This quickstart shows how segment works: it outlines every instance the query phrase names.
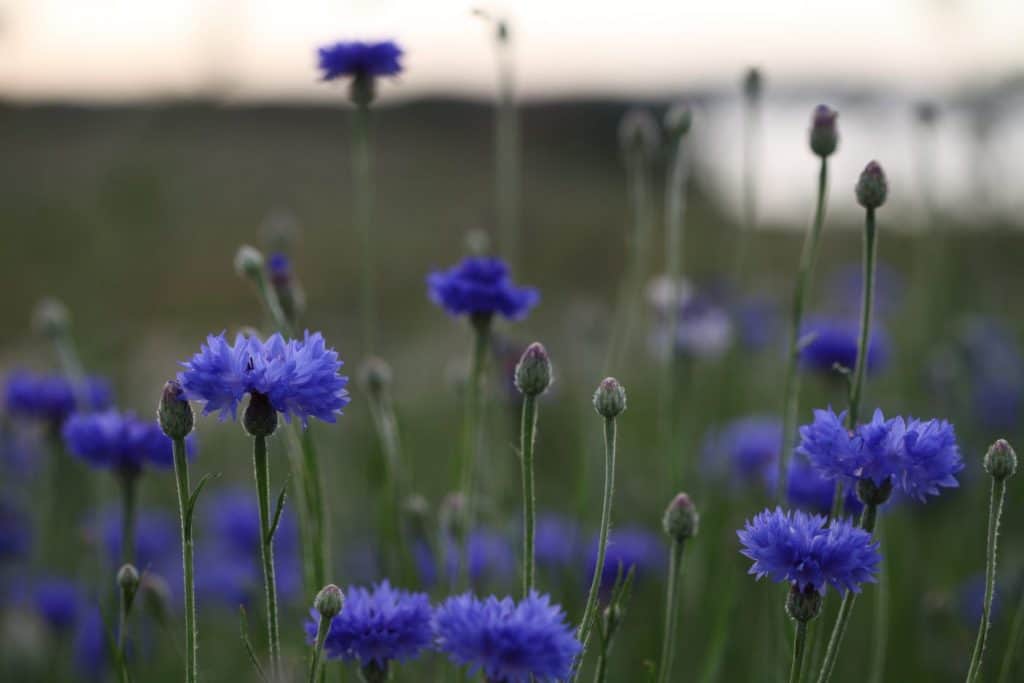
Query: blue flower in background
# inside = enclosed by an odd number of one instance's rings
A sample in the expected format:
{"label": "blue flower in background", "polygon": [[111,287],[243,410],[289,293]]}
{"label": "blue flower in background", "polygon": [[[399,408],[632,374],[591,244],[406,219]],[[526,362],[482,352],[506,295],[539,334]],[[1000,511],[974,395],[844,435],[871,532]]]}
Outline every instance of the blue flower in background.
{"label": "blue flower in background", "polygon": [[91,680],[98,680],[102,678],[107,669],[108,657],[107,629],[98,605],[92,604],[83,607],[82,613],[73,640],[74,660],[79,673]]}
{"label": "blue flower in background", "polygon": [[393,76],[403,71],[400,61],[403,51],[395,42],[390,40],[379,42],[343,41],[318,48],[318,67],[321,71],[323,80],[333,80],[344,77],[362,77]]}
{"label": "blue flower in background", "polygon": [[45,454],[38,437],[31,429],[6,428],[0,425],[0,467],[8,479],[20,479],[28,477],[35,473],[44,461]]}
{"label": "blue flower in background", "polygon": [[[640,527],[628,525],[611,530],[600,585],[602,591],[610,590],[613,586],[621,568],[623,577],[631,568],[635,567],[637,581],[647,574],[658,574],[663,568],[665,546],[662,537]],[[598,540],[596,533],[591,545],[587,569],[587,578],[592,577],[597,557]]]}
{"label": "blue flower in background", "polygon": [[[362,667],[373,663],[385,669],[390,661],[406,661],[414,658],[431,645],[433,637],[432,626],[433,613],[428,596],[421,593],[413,593],[393,588],[386,580],[368,589],[361,587],[349,587],[346,592],[343,610],[332,621],[324,647],[327,658],[357,661]],[[315,609],[311,610],[312,620],[306,623],[306,633],[312,643],[315,637],[320,615]]]}
{"label": "blue flower in background", "polygon": [[764,416],[751,416],[734,420],[717,430],[709,433],[705,438],[703,448],[704,461],[712,472],[721,477],[726,477],[745,486],[762,485],[769,491],[774,489],[778,474],[778,463],[782,434],[781,419]]}
{"label": "blue flower in background", "polygon": [[551,603],[549,597],[532,592],[529,596],[517,603],[510,598],[499,599],[493,596],[480,600],[469,594],[449,598],[435,612],[435,622],[439,648],[455,663],[469,667],[471,675],[481,672],[487,680],[496,683],[529,683],[531,677],[541,681],[566,680],[570,675],[574,659],[581,649],[560,607]]}
{"label": "blue flower in background", "polygon": [[[838,310],[852,317],[859,316],[862,303],[863,290],[863,266],[859,263],[849,263],[838,268],[829,275],[825,284],[828,300],[834,302]],[[881,316],[887,316],[899,308],[903,301],[906,290],[905,277],[898,271],[885,263],[876,263],[873,303],[874,313]]]}
{"label": "blue flower in background", "polygon": [[69,580],[54,578],[47,578],[35,582],[31,589],[31,601],[35,610],[54,631],[61,632],[69,631],[77,624],[82,604],[82,594],[77,584]]}
{"label": "blue flower in background", "polygon": [[[8,376],[5,386],[5,405],[8,413],[13,416],[44,420],[57,424],[62,422],[76,409],[76,396],[71,384],[63,376],[34,374],[26,371],[17,371]],[[84,394],[89,403],[88,408],[94,410],[104,410],[111,404],[112,392],[106,380],[96,377],[90,377],[85,380]]]}
{"label": "blue flower in background", "polygon": [[26,556],[31,546],[31,521],[28,515],[7,500],[0,500],[0,563],[12,562]]}
{"label": "blue flower in background", "polygon": [[186,368],[178,377],[188,399],[204,402],[204,414],[218,412],[222,420],[237,418],[237,407],[246,393],[257,393],[266,396],[273,407],[289,421],[294,415],[306,426],[311,416],[332,424],[350,399],[346,387],[348,378],[337,374],[343,364],[334,350],[326,348],[322,334],[306,332],[302,340],[285,340],[277,333],[264,342],[256,338],[237,335],[233,345],[228,343],[224,335],[209,336],[198,354],[182,365]]}
{"label": "blue flower in background", "polygon": [[[854,370],[857,357],[859,326],[857,322],[820,317],[813,317],[805,320],[801,333],[802,347],[799,354],[800,365],[805,369],[825,374],[833,374],[835,364]],[[887,335],[875,324],[868,345],[868,360],[867,371],[872,372],[882,369],[889,355]]]}
{"label": "blue flower in background", "polygon": [[[147,421],[138,419],[134,414],[109,410],[101,413],[75,413],[64,423],[62,433],[66,447],[72,453],[94,466],[112,470],[123,475],[138,475],[147,464],[166,469],[173,467],[172,442],[161,430],[155,420]],[[190,455],[195,455],[195,438],[190,436],[186,441],[186,448]]]}
{"label": "blue flower in background", "polygon": [[535,288],[515,286],[511,280],[507,265],[501,259],[484,257],[468,257],[448,271],[432,272],[427,278],[429,299],[452,315],[488,316],[499,314],[511,320],[522,319],[539,301],[539,294]]}
{"label": "blue flower in background", "polygon": [[554,570],[573,568],[577,566],[582,540],[582,531],[576,521],[564,515],[552,514],[542,514],[537,517],[535,532],[535,559],[539,566]]}
{"label": "blue flower in background", "polygon": [[[517,566],[515,553],[507,538],[493,530],[483,528],[473,530],[469,535],[466,551],[469,563],[469,579],[472,584],[477,585],[490,580],[498,580],[512,575]],[[418,566],[418,573],[424,586],[431,586],[438,576],[437,563],[432,550],[425,542],[421,542],[415,555]],[[446,576],[453,581],[459,576],[460,565],[464,553],[454,538],[448,537],[444,539],[443,560]]]}
{"label": "blue flower in background", "polygon": [[966,377],[976,419],[984,426],[993,430],[1011,429],[1017,425],[1024,408],[1024,358],[1012,333],[1003,322],[994,319],[974,316],[962,321],[957,339],[966,369]]}
{"label": "blue flower in background", "polygon": [[747,349],[755,351],[765,348],[779,339],[782,328],[782,323],[778,308],[775,303],[765,298],[755,296],[738,301],[732,307],[734,321],[740,341]]}
{"label": "blue flower in background", "polygon": [[[143,510],[137,515],[135,527],[135,565],[141,573],[157,573],[166,579],[172,590],[180,590],[182,570],[179,521],[176,516],[163,511]],[[112,507],[103,510],[92,519],[85,530],[87,539],[101,548],[111,568],[117,568],[122,560],[122,535],[121,512],[118,508]]]}
{"label": "blue flower in background", "polygon": [[[826,477],[818,470],[811,466],[804,456],[798,453],[791,459],[787,488],[787,501],[790,506],[807,512],[826,515],[831,513],[835,495],[836,482]],[[858,517],[864,507],[857,497],[854,487],[844,485],[843,498],[843,511],[847,516]]]}
{"label": "blue flower in background", "polygon": [[823,594],[828,584],[840,591],[860,592],[861,583],[874,582],[880,560],[878,545],[866,531],[852,526],[848,520],[835,520],[827,526],[825,516],[808,514],[801,511],[787,511],[777,508],[759,513],[737,533],[742,546],[741,554],[755,561],[749,572],[759,579],[765,576],[775,582],[785,581],[802,591],[813,589]]}

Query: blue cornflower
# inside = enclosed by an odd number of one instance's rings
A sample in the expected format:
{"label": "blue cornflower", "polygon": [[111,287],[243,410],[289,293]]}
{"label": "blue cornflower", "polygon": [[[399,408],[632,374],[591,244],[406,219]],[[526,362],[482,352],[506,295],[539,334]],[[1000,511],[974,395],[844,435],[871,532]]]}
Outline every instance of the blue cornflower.
{"label": "blue cornflower", "polygon": [[[968,384],[975,416],[980,423],[993,430],[1011,429],[1016,426],[1024,399],[1024,358],[1011,330],[1002,321],[973,315],[962,322],[957,337],[967,371],[965,379]],[[953,391],[961,390],[956,386]]]}
{"label": "blue cornflower", "polygon": [[[8,376],[5,387],[5,404],[9,415],[49,421],[58,424],[64,421],[76,408],[76,395],[70,382],[62,376],[54,375],[39,375],[24,371],[17,371]],[[112,394],[109,384],[103,378],[90,377],[85,379],[84,396],[88,403],[87,408],[93,410],[103,410],[111,404]]]}
{"label": "blue cornflower", "polygon": [[733,420],[721,428],[708,434],[705,438],[703,449],[704,459],[711,470],[720,476],[728,477],[730,481],[751,485],[763,484],[767,490],[774,490],[777,473],[782,430],[781,419],[765,416],[750,416]]}
{"label": "blue cornflower", "polygon": [[759,578],[767,576],[774,582],[786,581],[801,591],[815,590],[823,595],[828,584],[836,589],[859,592],[861,583],[874,582],[880,559],[878,545],[867,532],[854,526],[848,520],[835,520],[827,526],[825,516],[808,514],[801,511],[785,511],[777,509],[762,511],[737,532],[743,548],[740,553],[755,561],[749,572]]}
{"label": "blue cornflower", "polygon": [[532,677],[540,681],[566,680],[570,674],[573,662],[581,648],[560,607],[551,603],[548,596],[531,591],[530,595],[517,603],[510,598],[499,599],[493,596],[480,601],[469,593],[449,598],[435,611],[435,626],[439,646],[456,664],[469,666],[471,674],[482,672],[487,680],[496,683],[528,683]]}
{"label": "blue cornflower", "polygon": [[[823,317],[807,318],[801,330],[801,340],[808,340],[801,348],[799,356],[801,366],[806,369],[826,374],[834,373],[834,365],[838,365],[853,370],[856,364],[859,329],[856,323]],[[867,370],[871,372],[878,370],[884,365],[888,355],[888,339],[882,330],[876,325],[871,334],[868,345],[868,361]]]}
{"label": "blue cornflower", "polygon": [[[65,422],[62,431],[65,444],[70,452],[95,466],[112,470],[122,475],[133,476],[139,474],[147,464],[167,469],[173,466],[172,443],[155,421],[141,420],[130,412],[122,413],[115,410],[110,410],[100,413],[75,413]],[[186,448],[191,456],[195,451],[195,438],[190,436],[186,441]]]}
{"label": "blue cornflower", "polygon": [[264,342],[255,337],[237,335],[233,345],[228,343],[224,335],[209,336],[198,354],[182,365],[187,369],[177,376],[188,398],[204,402],[204,415],[217,411],[222,420],[237,418],[237,407],[246,393],[254,393],[266,396],[272,406],[289,421],[295,415],[306,427],[311,416],[332,424],[350,399],[346,387],[349,378],[337,374],[343,364],[334,350],[326,348],[322,334],[306,332],[302,340],[285,340],[277,333]]}
{"label": "blue cornflower", "polygon": [[[432,610],[428,596],[422,593],[413,593],[393,588],[386,579],[369,590],[362,587],[349,587],[345,593],[344,607],[331,623],[324,648],[327,658],[356,661],[363,667],[374,664],[385,670],[390,661],[406,661],[414,658],[432,643]],[[312,620],[306,623],[306,631],[311,642],[315,637],[320,615],[315,609],[311,610]]]}
{"label": "blue cornflower", "polygon": [[31,592],[31,600],[36,611],[53,630],[60,632],[66,632],[75,626],[79,617],[82,595],[77,583],[63,579],[49,578],[37,581],[33,586]]}
{"label": "blue cornflower", "polygon": [[859,461],[852,445],[852,436],[845,426],[846,415],[845,411],[838,415],[830,408],[823,410],[814,410],[812,423],[799,428],[800,441],[795,452],[807,457],[812,465],[830,479],[844,479],[854,480],[859,478]]}
{"label": "blue cornflower", "polygon": [[[615,529],[610,533],[600,585],[602,591],[610,590],[613,586],[621,568],[623,577],[631,568],[635,568],[637,579],[646,574],[657,574],[663,569],[664,542],[661,536],[638,526],[627,525]],[[587,567],[588,582],[592,578],[597,557],[598,539],[596,533],[591,545]]]}
{"label": "blue cornflower", "polygon": [[322,72],[322,80],[332,80],[344,77],[360,78],[397,75],[403,70],[400,61],[403,51],[393,40],[378,42],[344,41],[318,48],[318,67]]}
{"label": "blue cornflower", "polygon": [[9,562],[25,556],[30,548],[31,540],[31,522],[29,517],[21,510],[13,505],[10,501],[0,500],[0,563]]}
{"label": "blue cornflower", "polygon": [[272,282],[277,283],[286,282],[291,279],[292,272],[291,261],[287,254],[280,252],[274,252],[268,256],[266,263],[267,272]]}
{"label": "blue cornflower", "polygon": [[[849,263],[841,266],[827,276],[825,286],[827,300],[835,302],[840,311],[853,317],[859,316],[863,293],[863,266],[859,263]],[[899,271],[884,263],[876,263],[874,283],[873,311],[876,315],[885,317],[897,310],[902,304],[906,290],[905,278]]]}
{"label": "blue cornflower", "polygon": [[960,472],[964,467],[953,427],[947,421],[934,419],[926,421],[912,419],[907,422],[902,451],[904,462],[900,480],[896,482],[900,489],[910,496],[923,502],[926,495],[939,495],[939,487],[957,488],[958,482],[954,475]]}
{"label": "blue cornflower", "polygon": [[517,287],[512,282],[506,264],[498,258],[480,257],[468,257],[448,271],[436,271],[427,276],[428,293],[431,300],[452,315],[465,315],[488,317],[498,313],[511,320],[522,319],[539,301],[539,293],[533,287]]}
{"label": "blue cornflower", "polygon": [[[836,483],[808,463],[807,458],[798,453],[791,461],[787,485],[787,501],[790,506],[808,512],[826,515],[830,514],[835,497]],[[843,510],[845,514],[856,517],[861,514],[863,507],[856,494],[855,487],[845,486],[843,493]]]}

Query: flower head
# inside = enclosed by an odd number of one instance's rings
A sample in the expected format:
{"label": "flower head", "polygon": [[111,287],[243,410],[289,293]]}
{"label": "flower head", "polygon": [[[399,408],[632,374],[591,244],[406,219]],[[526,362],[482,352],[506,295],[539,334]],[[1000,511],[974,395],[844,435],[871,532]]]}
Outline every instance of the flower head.
{"label": "flower head", "polygon": [[403,51],[393,40],[378,42],[342,41],[318,48],[318,67],[322,72],[322,80],[333,80],[345,77],[363,77],[394,76],[401,72],[402,68],[400,61]]}
{"label": "flower head", "polygon": [[781,420],[773,417],[751,416],[733,420],[718,430],[706,435],[703,450],[704,458],[710,469],[722,476],[747,485],[763,485],[769,490],[773,489],[777,476],[778,462],[782,432]]}
{"label": "flower head", "polygon": [[[812,317],[805,322],[801,332],[801,339],[808,340],[802,347],[799,354],[800,364],[805,369],[825,374],[834,373],[834,366],[838,365],[852,370],[855,366],[858,353],[858,326],[847,321],[821,317]],[[888,355],[888,339],[880,329],[874,329],[871,334],[868,345],[867,371],[876,371],[883,366]]]}
{"label": "flower head", "polygon": [[859,592],[861,583],[874,582],[879,560],[878,545],[865,530],[854,527],[848,520],[836,520],[826,527],[826,517],[795,511],[787,511],[777,508],[759,513],[737,533],[743,548],[740,553],[755,561],[749,572],[759,579],[765,576],[776,582],[786,581],[800,590],[815,590],[823,594],[830,584],[837,590]]}
{"label": "flower head", "polygon": [[435,624],[439,646],[456,664],[469,666],[472,673],[482,672],[488,681],[499,683],[528,683],[532,677],[542,681],[564,680],[569,676],[574,659],[581,648],[565,618],[564,612],[546,596],[532,593],[517,603],[510,598],[499,599],[493,596],[480,600],[468,593],[447,599],[435,612]]}
{"label": "flower head", "polygon": [[264,342],[255,337],[237,335],[233,344],[229,344],[224,335],[209,336],[197,355],[183,365],[186,370],[177,376],[187,397],[204,403],[204,415],[218,411],[221,419],[236,418],[238,405],[247,393],[265,395],[272,407],[290,421],[293,416],[299,418],[306,427],[311,416],[332,424],[350,399],[346,387],[348,378],[337,373],[343,364],[334,350],[327,348],[321,334],[306,332],[302,340],[293,339],[286,341],[277,333]]}
{"label": "flower head", "polygon": [[903,467],[900,479],[896,483],[906,494],[923,502],[927,495],[939,495],[939,487],[958,488],[958,482],[954,475],[961,471],[964,466],[952,425],[945,421],[933,419],[925,421],[912,419],[908,421],[903,439]]}
{"label": "flower head", "polygon": [[[109,410],[101,413],[76,413],[66,421],[62,430],[64,441],[69,451],[94,466],[112,470],[125,475],[138,475],[147,464],[169,469],[173,464],[172,443],[155,421],[140,420],[133,414]],[[195,448],[195,439],[189,436],[186,440],[186,448],[194,454]]]}
{"label": "flower head", "polygon": [[[18,371],[8,376],[5,387],[5,405],[10,415],[45,420],[58,424],[65,420],[76,408],[76,394],[70,382],[62,376],[33,374],[26,371]],[[106,409],[111,403],[112,393],[106,380],[96,377],[90,377],[85,380],[84,391],[84,399],[88,401],[88,408],[94,410]]]}
{"label": "flower head", "polygon": [[[349,587],[345,593],[344,607],[332,621],[324,646],[328,658],[359,662],[362,667],[373,663],[383,668],[391,661],[404,661],[413,659],[432,643],[432,611],[427,594],[409,592],[394,588],[386,580],[368,589],[361,587]],[[306,623],[306,632],[311,641],[315,638],[320,613],[313,608],[312,619]]]}
{"label": "flower head", "polygon": [[36,611],[53,630],[62,632],[73,628],[77,622],[82,600],[82,596],[79,586],[75,583],[66,579],[49,578],[40,580],[32,587],[31,597],[33,605]]}
{"label": "flower head", "polygon": [[499,314],[511,320],[522,319],[539,301],[539,293],[533,287],[518,287],[513,284],[506,264],[498,258],[480,257],[468,257],[448,271],[435,271],[427,277],[428,294],[431,300],[452,315],[472,315],[487,316]]}

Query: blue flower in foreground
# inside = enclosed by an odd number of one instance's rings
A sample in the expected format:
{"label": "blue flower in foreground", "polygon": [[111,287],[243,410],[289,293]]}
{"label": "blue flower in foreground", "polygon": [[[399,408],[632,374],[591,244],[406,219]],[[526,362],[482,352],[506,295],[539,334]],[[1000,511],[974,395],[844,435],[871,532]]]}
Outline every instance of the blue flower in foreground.
{"label": "blue flower in foreground", "polygon": [[495,683],[528,683],[532,677],[540,681],[566,680],[570,674],[573,662],[581,648],[560,607],[551,603],[548,597],[533,593],[516,604],[511,598],[499,599],[493,596],[480,600],[469,594],[449,598],[435,612],[435,625],[439,646],[456,664],[469,666],[471,673],[481,672],[488,681]]}
{"label": "blue flower in foreground", "polygon": [[861,583],[874,582],[880,560],[878,545],[866,531],[855,527],[846,520],[836,520],[826,527],[826,517],[797,511],[787,511],[778,508],[759,513],[737,533],[743,547],[740,553],[755,561],[749,572],[759,578],[767,576],[774,582],[786,581],[801,591],[815,590],[823,594],[828,584],[839,590],[859,592]]}
{"label": "blue flower in foreground", "polygon": [[[163,468],[173,467],[172,442],[162,431],[156,421],[141,420],[131,413],[122,413],[115,410],[109,410],[101,413],[76,413],[65,422],[62,431],[65,444],[69,451],[94,466],[112,470],[123,475],[135,476],[141,472],[146,464]],[[186,449],[190,456],[195,452],[194,436],[186,439]]]}
{"label": "blue flower in foreground", "polygon": [[[76,409],[76,396],[72,386],[64,377],[56,375],[39,375],[19,370],[8,377],[5,386],[5,405],[10,415],[51,421],[60,424]],[[84,398],[89,402],[88,409],[99,410],[107,408],[111,404],[112,394],[109,385],[105,380],[95,377],[85,379]]]}
{"label": "blue flower in foreground", "polygon": [[956,488],[958,483],[954,475],[960,472],[964,467],[953,427],[947,421],[934,419],[926,421],[912,419],[907,422],[903,443],[904,467],[898,484],[901,490],[920,501],[924,501],[926,495],[939,495],[939,487]]}
{"label": "blue flower in foreground", "polygon": [[346,41],[336,43],[318,48],[318,67],[322,72],[323,80],[332,80],[344,77],[372,77],[397,75],[403,69],[400,61],[403,51],[393,40],[378,42]]}
{"label": "blue flower in foreground", "polygon": [[289,421],[295,415],[306,427],[311,416],[332,424],[350,399],[346,387],[348,378],[337,374],[343,364],[334,350],[326,348],[322,334],[306,332],[302,340],[285,340],[277,333],[264,342],[254,337],[236,336],[234,344],[229,344],[223,334],[208,337],[200,352],[183,365],[186,370],[177,376],[188,398],[204,402],[204,415],[218,411],[221,419],[236,418],[238,405],[246,393],[257,393],[267,397],[271,405]]}
{"label": "blue flower in foreground", "polygon": [[74,627],[78,620],[81,603],[81,593],[76,583],[62,579],[43,579],[34,584],[31,594],[32,603],[36,611],[54,631],[64,632]]}
{"label": "blue flower in foreground", "polygon": [[[806,369],[825,374],[833,373],[836,364],[851,370],[855,367],[858,349],[858,325],[847,321],[824,318],[811,318],[806,321],[801,331],[801,339],[806,340],[800,351],[799,357],[801,366]],[[882,368],[888,355],[888,341],[883,332],[876,326],[871,335],[868,345],[868,371],[872,372]]]}
{"label": "blue flower in foreground", "polygon": [[854,480],[859,477],[860,462],[855,453],[852,443],[852,436],[845,426],[847,412],[837,414],[829,408],[824,410],[814,410],[812,423],[799,428],[800,442],[796,449],[798,453],[807,457],[812,465],[830,479],[844,478]]}
{"label": "blue flower in foreground", "polygon": [[[664,542],[661,536],[641,527],[627,525],[613,530],[610,535],[605,558],[605,562],[600,583],[601,590],[606,591],[612,589],[621,567],[623,576],[635,567],[637,579],[646,574],[656,574],[662,570],[664,555]],[[596,564],[598,541],[596,534],[591,544],[587,569],[588,582],[592,576]]]}
{"label": "blue flower in foreground", "polygon": [[782,435],[782,421],[774,417],[752,416],[733,420],[715,432],[710,433],[705,439],[703,450],[705,462],[717,474],[746,485],[762,484],[772,491],[777,477],[778,461]]}
{"label": "blue flower in foreground", "polygon": [[521,319],[539,302],[539,294],[536,289],[529,287],[517,287],[512,282],[506,265],[501,259],[484,257],[469,257],[449,270],[433,272],[427,277],[428,293],[431,300],[452,315],[488,316],[499,314],[511,320]]}
{"label": "blue flower in foreground", "polygon": [[[369,590],[361,587],[348,587],[342,611],[332,622],[324,645],[327,658],[356,661],[362,666],[373,664],[385,669],[390,661],[406,661],[414,658],[430,645],[433,639],[432,624],[433,614],[428,595],[420,593],[413,593],[393,588],[386,579]],[[320,615],[314,608],[311,621],[306,622],[306,631],[311,643],[315,637]]]}

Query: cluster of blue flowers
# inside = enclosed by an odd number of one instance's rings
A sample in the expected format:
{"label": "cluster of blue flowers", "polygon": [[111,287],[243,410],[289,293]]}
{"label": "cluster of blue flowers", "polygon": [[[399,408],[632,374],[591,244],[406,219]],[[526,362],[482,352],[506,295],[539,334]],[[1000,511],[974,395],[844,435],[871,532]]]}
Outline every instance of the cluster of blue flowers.
{"label": "cluster of blue flowers", "polygon": [[[801,347],[799,356],[801,368],[826,375],[834,374],[836,365],[851,370],[856,366],[858,351],[858,325],[850,320],[825,317],[810,317],[805,319],[801,332],[801,338],[805,341]],[[868,344],[867,359],[867,370],[872,373],[883,368],[889,355],[889,344],[887,335],[876,326],[873,330]]]}
{"label": "cluster of blue flowers", "polygon": [[501,259],[484,257],[469,257],[449,270],[433,272],[427,278],[428,293],[431,300],[451,315],[488,316],[499,314],[510,320],[522,319],[539,301],[539,292],[532,287],[518,287],[512,282],[507,265]]}
{"label": "cluster of blue flowers", "polygon": [[806,456],[814,467],[827,477],[847,483],[869,480],[879,487],[888,482],[909,496],[923,502],[927,495],[938,495],[940,487],[958,487],[956,475],[964,468],[953,426],[944,420],[921,420],[898,417],[887,420],[880,410],[876,410],[870,422],[859,426],[852,433],[845,428],[845,413],[837,415],[830,409],[814,411],[814,422],[800,428],[801,441],[797,451]]}
{"label": "cluster of blue flowers", "polygon": [[109,385],[103,378],[91,377],[85,379],[81,398],[76,393],[75,388],[66,378],[56,375],[45,375],[35,374],[25,371],[17,371],[8,376],[5,386],[5,406],[7,413],[13,416],[35,419],[59,425],[76,410],[76,403],[79,398],[88,402],[85,408],[93,410],[103,410],[111,405],[113,395]]}

